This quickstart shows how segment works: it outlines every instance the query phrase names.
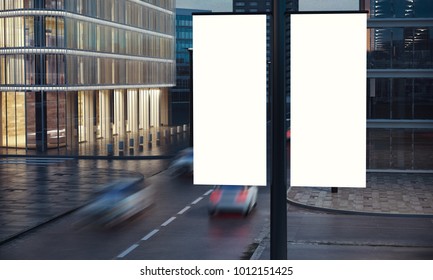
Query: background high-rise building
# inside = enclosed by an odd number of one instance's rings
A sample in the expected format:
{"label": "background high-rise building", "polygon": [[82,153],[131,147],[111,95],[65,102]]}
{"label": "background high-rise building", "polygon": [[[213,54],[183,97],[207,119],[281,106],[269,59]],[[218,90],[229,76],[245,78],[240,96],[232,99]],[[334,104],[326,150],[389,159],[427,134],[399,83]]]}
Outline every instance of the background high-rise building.
{"label": "background high-rise building", "polygon": [[190,122],[190,91],[191,87],[190,72],[190,54],[188,50],[193,47],[192,34],[193,36],[192,21],[192,13],[208,13],[212,11],[208,10],[186,9],[178,8],[176,11],[176,86],[170,89],[170,117],[172,125],[182,125]]}
{"label": "background high-rise building", "polygon": [[[272,11],[271,6],[273,1],[269,0],[233,0],[233,13],[271,13]],[[267,17],[267,44],[266,48],[267,52],[267,61],[270,62],[271,58],[271,52],[270,54],[271,48],[271,18],[269,14]],[[267,119],[269,120],[271,115],[270,104],[270,100],[269,89],[267,95]],[[267,88],[270,89],[269,75],[267,75]],[[269,73],[269,63],[268,66],[267,73]]]}
{"label": "background high-rise building", "polygon": [[369,149],[368,166],[373,169],[426,169],[433,170],[433,27],[433,2],[429,0],[362,0],[362,8],[369,11],[368,28],[368,57],[367,86]]}
{"label": "background high-rise building", "polygon": [[238,13],[251,12],[249,13],[260,12],[270,12],[271,10],[271,5],[272,1],[270,0],[233,0],[233,12]]}
{"label": "background high-rise building", "polygon": [[73,152],[84,145],[103,145],[116,142],[153,127],[168,123],[168,88],[175,85],[175,31],[174,27],[175,13],[175,1],[99,0],[90,1],[78,0],[0,0],[0,147],[45,150],[52,148],[64,149]]}
{"label": "background high-rise building", "polygon": [[[367,36],[368,40],[367,53],[367,121],[368,133],[367,168],[371,170],[433,170],[433,37],[433,0],[361,0],[358,7],[369,12]],[[233,8],[234,12],[252,12],[257,10],[252,7],[258,7],[257,12],[270,12],[272,0],[233,0]],[[290,37],[287,30],[286,42],[286,88],[289,101],[290,73]],[[297,11],[300,2],[310,0],[286,0],[286,11]],[[286,29],[289,30],[289,16],[287,16]],[[334,0],[335,6],[339,5],[337,0]]]}

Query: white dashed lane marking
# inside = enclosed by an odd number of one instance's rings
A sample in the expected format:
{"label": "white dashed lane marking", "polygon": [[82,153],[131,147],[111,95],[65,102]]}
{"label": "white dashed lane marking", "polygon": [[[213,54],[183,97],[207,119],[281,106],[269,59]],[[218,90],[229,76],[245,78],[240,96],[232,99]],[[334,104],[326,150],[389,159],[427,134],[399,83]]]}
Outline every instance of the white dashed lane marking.
{"label": "white dashed lane marking", "polygon": [[210,195],[208,194],[212,193],[213,189],[211,189],[207,191],[204,195],[205,196]]}
{"label": "white dashed lane marking", "polygon": [[[212,189],[207,191],[203,194],[204,195],[199,197],[181,210],[177,213],[177,215],[181,215],[185,213],[187,211],[194,205],[201,201],[204,197],[202,196],[206,196],[210,194],[213,190]],[[123,258],[139,246],[137,243],[132,245],[127,249],[117,256],[117,258]],[[142,238],[141,241],[145,241],[150,239],[153,236],[159,232],[159,229],[154,229]],[[176,219],[175,215],[167,220],[162,224],[161,223],[161,227],[165,227]]]}
{"label": "white dashed lane marking", "polygon": [[163,227],[167,226],[169,224],[174,220],[177,218],[175,217],[171,217],[171,218],[167,220],[167,221],[160,225]]}
{"label": "white dashed lane marking", "polygon": [[194,205],[196,204],[203,199],[203,197],[200,197],[198,198],[190,204]]}
{"label": "white dashed lane marking", "polygon": [[182,210],[177,213],[178,215],[182,215],[183,214],[192,207],[188,206],[186,206],[186,207],[182,209]]}
{"label": "white dashed lane marking", "polygon": [[160,230],[156,229],[152,231],[141,239],[142,240],[144,241],[149,239],[159,231]]}
{"label": "white dashed lane marking", "polygon": [[119,255],[118,256],[117,258],[122,258],[124,257],[140,245],[137,244],[135,244],[131,246]]}

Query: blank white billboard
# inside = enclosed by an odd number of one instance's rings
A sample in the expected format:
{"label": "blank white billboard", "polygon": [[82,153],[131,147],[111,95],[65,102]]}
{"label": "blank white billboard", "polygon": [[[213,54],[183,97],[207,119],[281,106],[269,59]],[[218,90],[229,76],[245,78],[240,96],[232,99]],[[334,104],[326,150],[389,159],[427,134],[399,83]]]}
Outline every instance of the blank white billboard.
{"label": "blank white billboard", "polygon": [[290,182],[292,186],[325,187],[366,187],[366,51],[367,13],[301,14],[291,14],[291,171]]}
{"label": "blank white billboard", "polygon": [[201,185],[215,184],[228,185],[266,185],[266,15],[225,15],[193,15],[193,92],[194,104],[193,113],[194,129],[193,133],[194,141],[194,184]]}

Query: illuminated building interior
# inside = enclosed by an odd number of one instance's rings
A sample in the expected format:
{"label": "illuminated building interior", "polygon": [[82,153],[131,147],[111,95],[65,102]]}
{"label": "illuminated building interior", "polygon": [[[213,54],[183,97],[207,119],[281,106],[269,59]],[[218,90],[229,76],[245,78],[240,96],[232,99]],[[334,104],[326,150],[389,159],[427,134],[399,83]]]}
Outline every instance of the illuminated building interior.
{"label": "illuminated building interior", "polygon": [[168,88],[175,85],[175,27],[175,0],[97,0],[93,1],[75,0],[70,1],[30,0],[0,0],[0,84],[0,124],[0,147],[45,150],[55,148],[72,148],[82,143],[111,142],[132,135],[137,135],[150,128],[168,124]]}

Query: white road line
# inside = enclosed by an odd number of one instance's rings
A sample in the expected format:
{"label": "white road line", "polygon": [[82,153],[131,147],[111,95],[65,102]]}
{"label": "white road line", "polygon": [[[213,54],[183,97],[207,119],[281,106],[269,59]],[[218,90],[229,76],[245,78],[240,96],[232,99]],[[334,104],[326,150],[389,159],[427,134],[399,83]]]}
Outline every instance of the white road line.
{"label": "white road line", "polygon": [[122,258],[124,257],[140,245],[137,244],[135,244],[131,246],[119,255],[118,254],[117,258]]}
{"label": "white road line", "polygon": [[[123,258],[140,245],[138,244],[133,244],[127,249],[119,255],[118,254],[117,258]],[[155,229],[149,233],[140,240],[144,241],[148,240],[158,232],[159,232],[159,229]],[[166,226],[176,219],[176,217],[171,217],[162,224],[161,223],[161,227],[165,227]],[[190,206],[186,206],[176,214],[181,215],[187,211],[192,207]],[[203,199],[203,197],[199,197],[190,204],[194,205],[196,204]],[[203,195],[209,195],[212,191],[213,190],[209,190]]]}
{"label": "white road line", "polygon": [[172,217],[170,218],[162,224],[160,225],[163,227],[165,227],[166,226],[174,220],[176,219],[176,217]]}
{"label": "white road line", "polygon": [[183,214],[192,207],[188,206],[186,206],[186,207],[182,209],[182,210],[177,213],[178,215],[182,215]]}
{"label": "white road line", "polygon": [[207,191],[204,195],[205,196],[210,195],[208,194],[212,193],[213,189],[211,189]]}
{"label": "white road line", "polygon": [[[133,244],[127,249],[119,255],[118,254],[117,258],[123,258],[140,245],[138,244]],[[148,240],[158,232],[159,232],[159,229],[155,229],[149,233],[140,240],[144,241]],[[161,227],[165,227],[166,226],[176,219],[176,217],[171,217],[161,225]],[[187,211],[192,207],[190,206],[186,206],[176,214],[181,215]],[[194,205],[196,204],[203,199],[203,197],[199,197],[190,204]],[[209,195],[212,191],[211,189],[204,194],[204,196]]]}
{"label": "white road line", "polygon": [[141,240],[145,241],[149,239],[159,231],[160,230],[156,229],[154,230],[142,238]]}
{"label": "white road line", "polygon": [[204,198],[202,197],[197,198],[195,201],[194,200],[191,204],[195,205],[196,204]]}

